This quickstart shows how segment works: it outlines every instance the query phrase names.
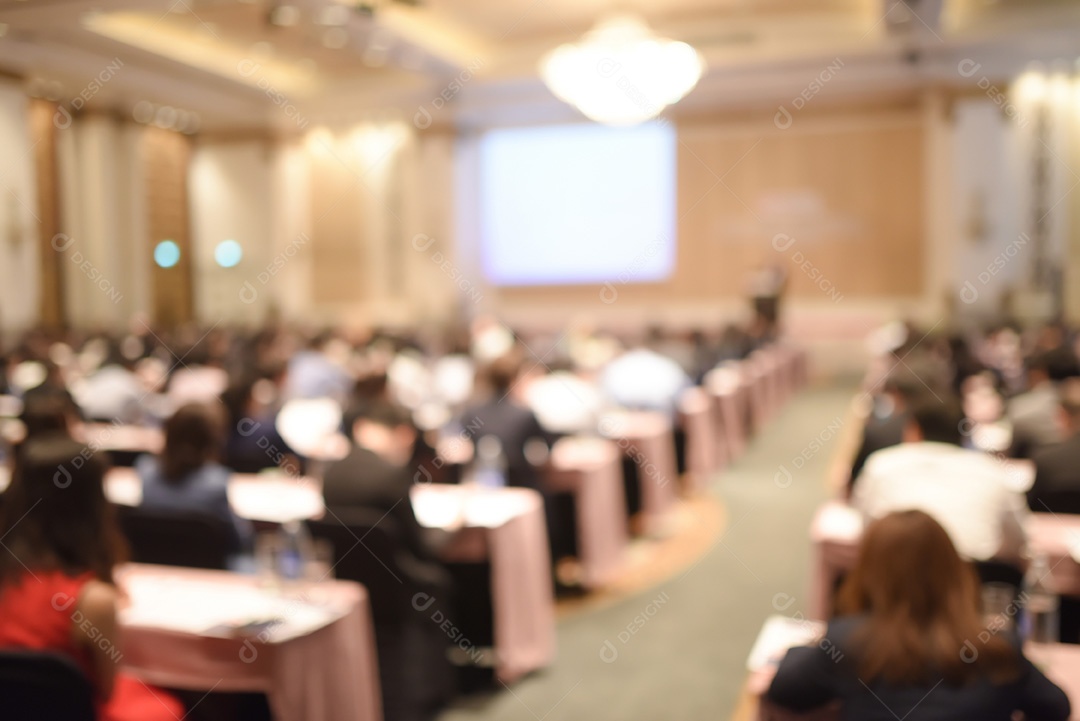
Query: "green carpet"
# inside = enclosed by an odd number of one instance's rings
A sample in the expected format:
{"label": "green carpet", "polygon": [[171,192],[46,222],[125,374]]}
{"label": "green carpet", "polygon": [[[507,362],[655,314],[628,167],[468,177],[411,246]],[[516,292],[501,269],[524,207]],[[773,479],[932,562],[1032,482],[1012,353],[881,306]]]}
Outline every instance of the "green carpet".
{"label": "green carpet", "polygon": [[712,488],[726,506],[729,520],[719,541],[693,566],[667,583],[615,605],[568,618],[558,625],[558,658],[552,667],[490,695],[463,699],[439,717],[441,721],[580,721],[584,720],[653,721],[713,721],[730,717],[746,677],[745,660],[764,619],[776,610],[791,614],[804,608],[809,566],[808,528],[814,510],[825,497],[823,478],[853,393],[852,387],[807,389],[792,400],[751,445],[744,457],[717,478]]}

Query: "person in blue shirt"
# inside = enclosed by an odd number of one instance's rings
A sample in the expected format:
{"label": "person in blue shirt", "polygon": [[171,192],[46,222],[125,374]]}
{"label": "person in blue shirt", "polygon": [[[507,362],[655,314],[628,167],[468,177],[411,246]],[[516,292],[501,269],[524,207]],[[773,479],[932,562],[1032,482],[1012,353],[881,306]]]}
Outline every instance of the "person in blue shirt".
{"label": "person in blue shirt", "polygon": [[218,461],[223,445],[222,417],[217,408],[201,403],[192,403],[180,407],[164,424],[165,439],[164,448],[159,456],[144,455],[137,460],[135,468],[142,482],[142,508],[158,511],[200,512],[229,522],[235,530],[236,551],[249,548],[252,540],[251,523],[236,516],[229,504],[227,488],[231,471]]}

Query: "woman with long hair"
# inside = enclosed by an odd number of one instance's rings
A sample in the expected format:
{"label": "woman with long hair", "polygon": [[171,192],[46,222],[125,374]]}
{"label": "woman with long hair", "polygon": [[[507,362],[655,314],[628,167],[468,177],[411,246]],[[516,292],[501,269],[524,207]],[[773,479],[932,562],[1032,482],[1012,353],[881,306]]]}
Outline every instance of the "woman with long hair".
{"label": "woman with long hair", "polygon": [[791,649],[781,664],[766,697],[774,704],[796,711],[807,711],[840,701],[843,719],[924,721],[931,720],[1011,721],[1014,711],[1022,711],[1027,721],[1065,721],[1071,715],[1068,697],[1025,658],[1017,640],[1007,633],[989,631],[981,618],[978,580],[973,568],[959,556],[944,528],[923,511],[904,511],[890,514],[871,524],[863,538],[856,567],[843,584],[838,602],[839,617],[830,622],[825,637],[813,647]]}
{"label": "woman with long hair", "polygon": [[201,403],[191,403],[180,407],[164,424],[164,447],[160,456],[141,456],[136,463],[136,470],[142,482],[142,507],[153,510],[203,513],[230,523],[235,532],[233,552],[250,544],[253,532],[249,522],[236,516],[230,506],[227,493],[228,479],[232,472],[218,461],[224,446],[223,414],[216,407]]}
{"label": "woman with long hair", "polygon": [[59,653],[76,661],[95,688],[100,718],[104,721],[174,721],[185,713],[181,704],[164,691],[153,689],[119,671],[121,641],[116,619],[119,594],[113,579],[113,568],[124,558],[124,544],[103,489],[105,466],[89,448],[59,434],[29,441],[18,459],[12,483],[5,496],[0,529],[6,550],[0,554],[0,647]]}

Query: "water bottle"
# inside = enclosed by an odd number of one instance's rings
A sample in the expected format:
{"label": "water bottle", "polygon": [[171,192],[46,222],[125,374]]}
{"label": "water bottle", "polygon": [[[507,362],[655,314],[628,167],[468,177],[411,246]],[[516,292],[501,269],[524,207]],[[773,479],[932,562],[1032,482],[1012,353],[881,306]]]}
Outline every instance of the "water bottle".
{"label": "water bottle", "polygon": [[1059,643],[1059,618],[1060,598],[1048,585],[1050,567],[1045,554],[1036,554],[1024,578],[1024,595],[1025,599],[1024,610],[1023,635],[1025,641],[1036,643]]}
{"label": "water bottle", "polygon": [[279,549],[276,572],[283,582],[298,581],[304,578],[305,570],[312,557],[312,541],[304,525],[295,519],[282,524],[279,533]]}
{"label": "water bottle", "polygon": [[476,457],[473,474],[475,483],[483,488],[500,488],[506,486],[507,462],[500,440],[491,434],[480,437],[476,444]]}

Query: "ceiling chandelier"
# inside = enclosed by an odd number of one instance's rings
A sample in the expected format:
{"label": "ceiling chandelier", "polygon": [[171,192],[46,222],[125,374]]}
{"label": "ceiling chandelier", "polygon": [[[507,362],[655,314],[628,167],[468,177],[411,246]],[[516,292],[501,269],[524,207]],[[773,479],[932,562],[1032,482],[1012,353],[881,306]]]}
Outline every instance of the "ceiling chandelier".
{"label": "ceiling chandelier", "polygon": [[556,96],[577,108],[592,121],[612,125],[632,125],[656,117],[669,105],[676,103],[695,86],[704,68],[704,63],[699,53],[688,44],[659,37],[639,18],[628,15],[617,15],[601,21],[576,43],[561,45],[545,55],[540,62],[541,77]]}

